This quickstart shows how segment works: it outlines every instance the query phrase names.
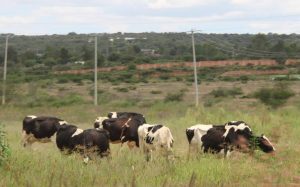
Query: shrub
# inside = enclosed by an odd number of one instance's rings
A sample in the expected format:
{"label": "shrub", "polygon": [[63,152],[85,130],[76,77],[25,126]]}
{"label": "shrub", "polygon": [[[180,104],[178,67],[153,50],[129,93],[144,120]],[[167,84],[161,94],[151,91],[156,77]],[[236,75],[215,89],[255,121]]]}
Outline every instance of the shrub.
{"label": "shrub", "polygon": [[247,83],[249,79],[249,77],[245,75],[243,75],[239,77],[239,80],[243,83]]}
{"label": "shrub", "polygon": [[263,103],[267,105],[273,107],[271,108],[276,108],[284,104],[288,99],[294,95],[294,93],[293,91],[289,89],[287,85],[283,83],[278,83],[272,88],[262,88],[260,89],[254,93],[254,97],[258,99]]}
{"label": "shrub", "polygon": [[0,124],[0,166],[6,161],[10,154],[10,149],[7,142],[6,135],[6,134],[3,129],[3,125]]}
{"label": "shrub", "polygon": [[230,96],[235,97],[235,96],[243,94],[243,92],[241,88],[235,88],[229,89],[223,88],[219,88],[217,89],[212,91],[208,94],[215,96],[213,97],[228,97]]}
{"label": "shrub", "polygon": [[161,94],[163,92],[159,90],[153,90],[149,93],[154,94]]}
{"label": "shrub", "polygon": [[166,102],[178,102],[183,100],[184,92],[179,92],[177,93],[168,93],[164,100]]}
{"label": "shrub", "polygon": [[120,92],[128,92],[129,91],[128,88],[122,87],[118,87],[114,88],[114,89]]}

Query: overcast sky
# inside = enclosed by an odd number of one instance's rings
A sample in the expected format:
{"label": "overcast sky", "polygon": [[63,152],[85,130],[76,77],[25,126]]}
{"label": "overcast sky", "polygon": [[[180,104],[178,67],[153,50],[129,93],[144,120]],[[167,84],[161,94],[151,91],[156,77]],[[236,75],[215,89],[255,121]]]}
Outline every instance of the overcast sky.
{"label": "overcast sky", "polygon": [[300,33],[300,0],[0,0],[1,4],[0,9],[0,33],[31,34],[65,34],[73,31],[77,33],[110,32],[178,32],[190,30],[191,28],[204,30],[202,31],[206,33],[255,33],[262,32],[266,33],[270,32],[277,33]]}

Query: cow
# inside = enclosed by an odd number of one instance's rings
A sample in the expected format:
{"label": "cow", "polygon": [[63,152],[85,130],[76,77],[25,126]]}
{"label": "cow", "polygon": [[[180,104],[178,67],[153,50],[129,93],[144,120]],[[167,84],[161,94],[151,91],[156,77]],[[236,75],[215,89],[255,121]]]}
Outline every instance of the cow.
{"label": "cow", "polygon": [[140,139],[143,139],[143,150],[146,155],[146,160],[148,161],[152,159],[152,152],[155,151],[165,156],[168,158],[172,152],[172,149],[174,141],[172,134],[169,128],[163,125],[153,125],[145,124],[141,126],[140,126],[138,130],[139,135]]}
{"label": "cow", "polygon": [[206,153],[206,152],[210,151],[214,153],[218,153],[222,151],[227,155],[229,147],[234,147],[234,146],[245,149],[249,147],[248,141],[251,137],[252,131],[248,124],[242,121],[232,121],[222,125],[211,125],[213,124],[205,125],[203,124],[195,125],[186,129],[186,133],[189,144],[189,155],[192,150],[199,152],[201,150]]}
{"label": "cow", "polygon": [[61,124],[62,125],[67,123],[67,122],[61,119],[54,117],[46,116],[42,116],[36,117],[38,116],[28,115],[30,116],[26,116],[23,120],[22,133],[22,143],[24,147],[29,146],[27,145],[31,146],[34,142],[39,142],[44,143],[51,142],[51,138],[57,131]]}
{"label": "cow", "polygon": [[129,118],[134,119],[138,121],[142,124],[146,124],[145,116],[139,113],[129,112],[112,112],[108,113],[107,117],[110,118],[127,118],[127,119]]}
{"label": "cow", "polygon": [[74,125],[69,124],[65,124],[60,126],[57,132],[56,139],[56,144],[60,151],[70,154],[74,152],[78,152],[84,156],[84,162],[87,163],[91,157],[91,155],[95,153],[102,158],[103,157],[109,156],[110,152],[109,139],[109,135],[107,131],[102,129],[89,129],[83,130]]}
{"label": "cow", "polygon": [[235,148],[243,152],[248,152],[252,149],[259,148],[264,152],[271,153],[275,151],[275,149],[269,140],[263,135],[260,137],[254,136],[251,129],[248,124],[242,121],[233,121],[227,123],[224,125],[196,125],[186,129],[186,133],[189,144],[189,153],[193,148],[197,150],[202,149],[204,153],[210,152],[214,153],[218,153],[222,151],[224,152],[224,156],[228,156],[230,152]]}
{"label": "cow", "polygon": [[121,147],[126,141],[128,146],[131,149],[135,147],[139,147],[139,140],[137,131],[139,126],[143,124],[138,120],[134,118],[112,118],[106,119],[99,117],[98,117],[95,122],[94,127],[97,128],[102,128],[108,131],[109,132],[110,142],[114,144],[117,143],[121,143]]}

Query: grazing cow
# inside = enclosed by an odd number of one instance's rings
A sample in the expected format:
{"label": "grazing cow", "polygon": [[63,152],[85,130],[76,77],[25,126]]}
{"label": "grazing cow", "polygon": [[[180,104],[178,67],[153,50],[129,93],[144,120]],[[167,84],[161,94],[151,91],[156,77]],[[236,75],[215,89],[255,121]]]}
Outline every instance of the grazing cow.
{"label": "grazing cow", "polygon": [[31,145],[35,142],[37,142],[46,143],[51,141],[51,137],[56,133],[60,125],[64,124],[67,122],[65,121],[55,117],[43,116],[38,117],[36,116],[27,116],[23,119],[22,136],[22,143],[25,148],[27,145]]}
{"label": "grazing cow", "polygon": [[249,141],[245,141],[250,139],[252,132],[249,126],[245,122],[241,121],[234,121],[226,123],[225,125],[196,125],[186,129],[186,133],[189,144],[189,154],[193,150],[199,151],[201,148],[205,153],[209,151],[214,153],[218,153],[223,149],[226,156],[227,155],[228,149],[233,146],[237,147],[241,149],[247,149],[249,146]]}
{"label": "grazing cow", "polygon": [[144,115],[138,113],[130,112],[111,112],[109,113],[108,113],[107,117],[110,118],[129,118],[134,119],[138,121],[142,124],[146,124],[146,121]]}
{"label": "grazing cow", "polygon": [[171,152],[172,154],[172,149],[174,141],[173,137],[169,128],[165,126],[161,125],[153,125],[145,124],[141,126],[140,126],[138,130],[140,139],[143,139],[143,151],[145,152],[147,161],[152,159],[152,151],[156,151],[162,154],[168,158]]}
{"label": "grazing cow", "polygon": [[255,146],[259,147],[263,152],[268,153],[274,153],[276,150],[272,143],[270,141],[266,136],[262,134],[261,136],[257,137],[258,136],[254,137],[255,142]]}
{"label": "grazing cow", "polygon": [[102,129],[89,129],[83,130],[73,125],[69,125],[63,124],[65,125],[60,126],[57,132],[56,141],[57,146],[61,151],[65,151],[68,153],[77,152],[81,153],[84,157],[85,162],[89,161],[91,153],[96,153],[98,156],[103,157],[108,156],[110,153],[109,140],[109,136],[107,131]]}
{"label": "grazing cow", "polygon": [[137,131],[139,126],[143,124],[138,120],[130,118],[115,118],[107,119],[103,120],[101,125],[97,120],[101,121],[103,119],[97,118],[95,123],[94,126],[96,128],[102,128],[108,131],[111,143],[120,143],[122,144],[126,142],[129,147],[129,148],[133,148],[135,146],[139,147],[139,140]]}

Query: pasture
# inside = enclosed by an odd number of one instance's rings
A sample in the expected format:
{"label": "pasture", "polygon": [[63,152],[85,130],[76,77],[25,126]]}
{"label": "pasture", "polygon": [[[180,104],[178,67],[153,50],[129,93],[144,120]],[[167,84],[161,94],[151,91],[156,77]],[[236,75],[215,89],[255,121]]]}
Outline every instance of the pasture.
{"label": "pasture", "polygon": [[[61,107],[36,107],[30,108],[11,106],[0,107],[0,114],[1,124],[5,125],[8,141],[11,148],[11,155],[7,163],[0,170],[0,186],[247,186],[300,185],[300,141],[299,137],[300,131],[299,106],[291,104],[277,110],[268,110],[265,106],[258,104],[254,107],[239,107],[239,103],[231,100],[215,106],[207,107],[200,106],[196,110],[192,105],[181,102],[157,102],[148,106],[113,106],[107,103],[96,108],[87,104],[74,105]],[[148,123],[160,123],[169,127],[175,140],[174,147],[175,160],[167,162],[164,158],[157,157],[151,162],[146,162],[143,154],[137,149],[130,151],[125,144],[120,150],[120,144],[112,145],[112,158],[94,160],[85,165],[76,153],[70,156],[62,155],[56,147],[55,143],[41,144],[34,144],[33,150],[27,150],[21,147],[20,141],[21,133],[21,122],[24,116],[29,114],[58,116],[82,128],[92,128],[95,117],[115,110],[120,111],[135,111],[145,114]],[[189,160],[187,156],[188,144],[185,135],[186,128],[197,123],[212,123],[221,124],[231,120],[244,120],[250,125],[254,133],[259,135],[263,133],[269,137],[276,147],[276,156],[271,156],[257,150],[253,155],[238,153],[233,154],[230,158],[226,159],[219,155],[204,154],[192,156]]]}

